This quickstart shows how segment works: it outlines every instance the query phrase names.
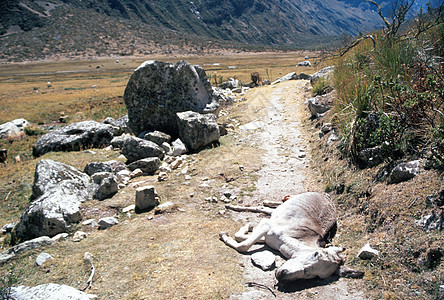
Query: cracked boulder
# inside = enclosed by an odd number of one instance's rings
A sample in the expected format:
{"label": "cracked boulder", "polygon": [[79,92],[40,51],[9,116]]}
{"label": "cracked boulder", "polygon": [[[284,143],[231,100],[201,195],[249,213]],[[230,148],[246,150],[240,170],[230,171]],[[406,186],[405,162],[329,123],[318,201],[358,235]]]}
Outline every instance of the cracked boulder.
{"label": "cracked boulder", "polygon": [[218,141],[220,135],[219,126],[216,121],[216,116],[212,114],[200,114],[192,111],[188,111],[177,114],[180,140],[184,142],[188,149],[195,152],[212,143]]}

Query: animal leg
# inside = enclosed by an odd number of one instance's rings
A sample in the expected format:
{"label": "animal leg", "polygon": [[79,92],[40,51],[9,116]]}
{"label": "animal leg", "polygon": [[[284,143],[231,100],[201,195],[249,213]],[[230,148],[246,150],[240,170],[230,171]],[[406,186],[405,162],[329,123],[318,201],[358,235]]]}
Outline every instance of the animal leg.
{"label": "animal leg", "polygon": [[[237,242],[241,242],[245,240],[249,237],[248,233],[252,231],[254,227],[252,224],[248,223],[239,229],[239,231],[235,233],[234,238]],[[265,239],[263,236],[261,239],[256,242],[257,243],[265,243]]]}
{"label": "animal leg", "polygon": [[[240,252],[245,252],[249,250],[251,246],[257,242],[267,234],[271,227],[269,224],[268,219],[262,219],[258,225],[253,231],[247,238],[247,239],[241,242],[236,242],[233,238],[229,237],[226,232],[220,232],[220,239],[227,245],[231,247]],[[247,226],[244,226],[242,229]]]}
{"label": "animal leg", "polygon": [[266,207],[258,206],[260,207],[247,207],[232,205],[228,204],[224,206],[228,209],[229,209],[240,212],[246,212],[263,213],[269,215],[271,215],[274,210],[270,208]]}

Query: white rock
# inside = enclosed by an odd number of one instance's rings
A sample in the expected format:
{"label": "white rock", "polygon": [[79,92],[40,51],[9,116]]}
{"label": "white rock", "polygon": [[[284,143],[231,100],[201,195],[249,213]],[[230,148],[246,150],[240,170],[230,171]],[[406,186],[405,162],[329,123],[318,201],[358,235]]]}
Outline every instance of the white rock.
{"label": "white rock", "polygon": [[133,205],[130,205],[122,209],[122,212],[125,213],[135,210],[135,204],[131,204]]}
{"label": "white rock", "polygon": [[166,155],[171,155],[173,154],[173,150],[171,146],[171,145],[166,142],[165,142],[163,143],[162,143],[161,147],[165,152]]}
{"label": "white rock", "polygon": [[173,152],[172,155],[175,156],[179,156],[186,153],[187,151],[187,149],[184,143],[179,139],[176,139],[172,144],[172,148]]}
{"label": "white rock", "polygon": [[176,204],[172,203],[174,202],[169,201],[164,203],[163,203],[156,207],[155,210],[155,214],[161,214],[165,213],[172,212],[176,211],[178,209],[176,205]]}
{"label": "white rock", "polygon": [[53,258],[50,254],[46,253],[42,252],[44,253],[39,254],[39,255],[36,259],[35,264],[36,266],[40,266],[44,264],[47,260],[52,260]]}
{"label": "white rock", "polygon": [[82,225],[86,226],[91,225],[97,222],[96,221],[95,219],[89,219],[87,220],[83,222],[82,221]]}
{"label": "white rock", "polygon": [[53,241],[57,242],[63,239],[65,239],[69,236],[68,233],[60,233],[53,237],[52,238]]}
{"label": "white rock", "polygon": [[130,177],[133,178],[139,177],[143,175],[143,171],[139,169],[135,169],[132,173],[131,171]]}
{"label": "white rock", "polygon": [[114,217],[104,217],[106,218],[101,218],[98,223],[100,227],[100,229],[105,229],[113,226],[118,224],[119,223],[117,219]]}
{"label": "white rock", "polygon": [[371,249],[370,243],[367,243],[359,252],[357,256],[358,257],[361,259],[370,259],[374,257],[379,256],[379,251],[372,248]]}
{"label": "white rock", "polygon": [[251,255],[251,259],[254,265],[261,268],[261,269],[265,271],[272,270],[275,266],[276,257],[275,256],[272,252],[268,251],[261,251],[255,253]]}
{"label": "white rock", "polygon": [[265,126],[266,124],[264,122],[260,121],[254,121],[240,126],[238,127],[242,130],[254,130],[259,129]]}
{"label": "white rock", "polygon": [[98,298],[95,295],[87,294],[67,285],[62,285],[51,283],[32,287],[27,287],[23,286],[11,287],[10,299],[23,300],[35,299],[36,300],[60,300],[64,299],[77,300],[88,300]]}
{"label": "white rock", "polygon": [[74,233],[72,240],[74,242],[79,242],[84,239],[87,238],[87,233],[86,233],[82,231],[78,231]]}
{"label": "white rock", "polygon": [[158,181],[160,182],[169,180],[168,179],[168,174],[165,172],[160,172],[158,176]]}

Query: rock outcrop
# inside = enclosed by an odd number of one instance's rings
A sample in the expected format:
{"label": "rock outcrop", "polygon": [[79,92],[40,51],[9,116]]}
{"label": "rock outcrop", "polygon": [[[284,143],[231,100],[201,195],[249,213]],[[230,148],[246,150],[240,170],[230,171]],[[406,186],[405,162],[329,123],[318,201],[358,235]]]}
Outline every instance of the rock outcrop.
{"label": "rock outcrop", "polygon": [[216,141],[220,138],[220,134],[219,127],[216,121],[216,116],[212,114],[207,114],[203,115],[195,112],[188,111],[177,114],[180,140],[184,142],[188,149],[192,151],[197,151],[201,149],[205,146],[210,144]]}
{"label": "rock outcrop", "polygon": [[54,236],[59,233],[65,232],[70,224],[79,222],[81,220],[80,203],[90,198],[91,187],[89,176],[81,172],[70,166],[50,160],[42,160],[37,163],[35,171],[32,200],[23,214],[15,229],[15,233],[16,237],[22,240],[27,240],[41,236]]}
{"label": "rock outcrop", "polygon": [[128,124],[132,131],[138,136],[144,131],[149,131],[158,130],[172,135],[177,137],[178,131],[176,116],[176,112],[192,111],[203,113],[216,113],[219,105],[213,96],[213,90],[204,70],[198,66],[194,66],[185,61],[180,61],[175,64],[157,61],[146,61],[134,71],[128,83],[124,93],[124,100],[127,107],[129,120]]}
{"label": "rock outcrop", "polygon": [[326,78],[331,75],[334,70],[335,67],[333,66],[329,66],[324,68],[312,75],[310,81],[312,85],[318,81],[323,78]]}
{"label": "rock outcrop", "polygon": [[33,147],[33,156],[38,157],[48,152],[57,151],[79,151],[86,148],[100,148],[109,145],[114,136],[115,130],[114,126],[93,121],[82,121],[84,122],[74,123],[46,134],[37,140]]}

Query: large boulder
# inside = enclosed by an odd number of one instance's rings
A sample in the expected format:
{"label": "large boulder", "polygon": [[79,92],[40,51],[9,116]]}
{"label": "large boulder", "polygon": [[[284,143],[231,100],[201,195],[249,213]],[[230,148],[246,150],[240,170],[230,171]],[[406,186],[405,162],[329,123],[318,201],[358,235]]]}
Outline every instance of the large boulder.
{"label": "large boulder", "polygon": [[314,97],[307,100],[309,110],[313,117],[318,117],[329,110],[333,107],[333,102],[334,96],[333,92],[331,93]]}
{"label": "large boulder", "polygon": [[171,136],[165,133],[158,131],[152,131],[154,132],[149,132],[143,135],[143,139],[153,142],[158,145],[160,146],[164,143],[169,143],[171,139]]}
{"label": "large boulder", "polygon": [[145,131],[159,130],[177,137],[178,131],[176,119],[176,113],[190,110],[201,113],[215,113],[219,105],[213,96],[212,88],[204,70],[198,66],[194,66],[185,61],[180,61],[175,64],[157,61],[146,61],[135,70],[128,83],[124,93],[124,100],[128,110],[129,123],[127,123],[136,136]]}
{"label": "large boulder", "polygon": [[390,184],[394,184],[402,182],[407,181],[417,176],[421,171],[421,161],[419,160],[414,160],[416,161],[404,162],[403,162],[397,165],[391,172],[389,176],[388,183]]}
{"label": "large boulder", "polygon": [[25,134],[24,130],[29,124],[28,120],[22,119],[17,119],[10,122],[7,122],[0,125],[0,139],[10,139],[21,138],[25,136]]}
{"label": "large boulder", "polygon": [[296,72],[291,72],[282,77],[277,79],[273,82],[271,84],[273,85],[278,83],[287,81],[292,80],[297,80],[298,78],[298,76]]}
{"label": "large boulder", "polygon": [[220,134],[219,127],[216,120],[216,116],[212,114],[201,114],[190,111],[186,111],[188,112],[177,113],[180,139],[184,142],[188,149],[192,151],[197,151],[205,146],[210,144],[216,141],[220,138]]}
{"label": "large boulder", "polygon": [[164,155],[164,151],[161,147],[154,143],[143,139],[132,136],[124,141],[122,148],[122,153],[127,159],[127,164],[129,164],[142,159],[152,157],[157,157],[160,159],[162,159]]}
{"label": "large boulder", "polygon": [[33,147],[33,156],[38,157],[48,152],[55,151],[79,151],[86,148],[97,148],[109,145],[114,136],[115,130],[114,126],[93,121],[82,121],[84,122],[75,123],[46,134],[37,140]]}
{"label": "large boulder", "polygon": [[10,295],[10,299],[23,300],[35,299],[56,300],[68,299],[73,300],[88,300],[97,298],[95,295],[87,294],[70,286],[65,285],[61,285],[53,283],[44,284],[33,287],[19,286],[15,287],[11,287]]}
{"label": "large boulder", "polygon": [[93,198],[101,201],[113,197],[118,191],[118,180],[116,176],[112,173],[106,172],[100,172],[94,173],[91,177],[92,181],[94,185]]}
{"label": "large boulder", "polygon": [[91,187],[89,176],[81,172],[70,166],[50,160],[42,160],[37,163],[35,172],[33,189],[32,200],[23,214],[15,229],[15,233],[16,237],[22,240],[27,240],[41,236],[54,236],[59,233],[66,232],[70,224],[79,222],[82,219],[80,211],[80,204],[90,198],[92,185]]}

